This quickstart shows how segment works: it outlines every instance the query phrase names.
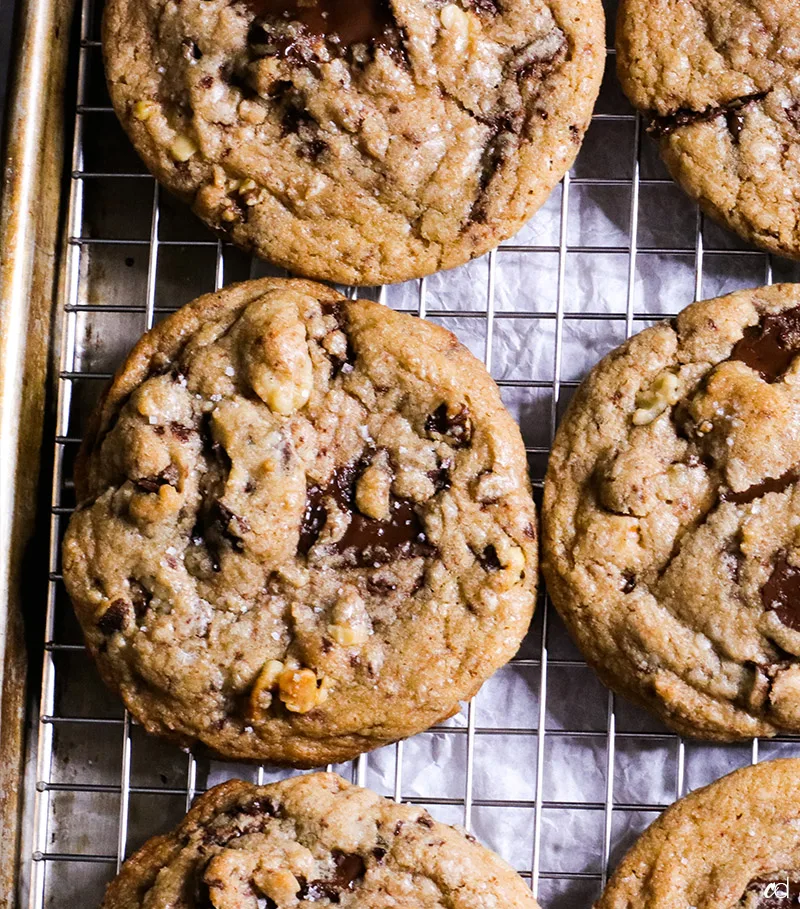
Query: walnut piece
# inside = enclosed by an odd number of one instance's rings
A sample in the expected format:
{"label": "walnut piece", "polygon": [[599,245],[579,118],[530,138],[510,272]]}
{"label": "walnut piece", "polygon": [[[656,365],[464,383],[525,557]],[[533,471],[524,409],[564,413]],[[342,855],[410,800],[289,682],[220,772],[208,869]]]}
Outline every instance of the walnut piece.
{"label": "walnut piece", "polygon": [[170,147],[170,154],[175,161],[180,163],[188,161],[192,157],[198,152],[199,148],[195,141],[189,137],[184,135],[178,135]]}
{"label": "walnut piece", "polygon": [[279,697],[289,711],[297,713],[306,713],[323,703],[328,697],[330,686],[324,678],[319,686],[316,674],[310,669],[290,669],[283,670],[278,679]]}
{"label": "walnut piece", "polygon": [[385,452],[381,452],[362,473],[357,482],[355,494],[356,504],[360,512],[368,517],[381,521],[387,521],[390,516],[390,497],[392,481],[392,476],[388,466],[388,460]]}
{"label": "walnut piece", "polygon": [[632,416],[632,423],[638,426],[650,424],[660,415],[679,400],[679,381],[677,375],[669,371],[664,371],[658,375],[648,391],[638,393],[636,400],[637,409]]}

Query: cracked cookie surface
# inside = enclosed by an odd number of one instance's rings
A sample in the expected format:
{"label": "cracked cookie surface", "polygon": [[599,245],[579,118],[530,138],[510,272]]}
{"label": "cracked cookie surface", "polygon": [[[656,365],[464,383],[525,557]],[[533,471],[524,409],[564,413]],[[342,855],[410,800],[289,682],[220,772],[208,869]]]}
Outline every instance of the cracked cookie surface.
{"label": "cracked cookie surface", "polygon": [[233,242],[301,275],[349,284],[378,284],[404,280],[461,264],[489,250],[517,231],[542,203],[575,158],[597,96],[606,54],[601,0],[366,0],[362,3],[279,0],[109,0],[104,19],[104,50],[110,95],[121,122],[150,170],[211,226],[224,231]]}
{"label": "cracked cookie surface", "polygon": [[189,744],[198,739],[225,756],[313,766],[334,762],[420,731],[453,713],[495,669],[514,656],[534,608],[537,567],[536,519],[521,436],[485,369],[447,330],[369,301],[348,301],[329,288],[303,281],[266,279],[237,285],[194,301],[143,336],[95,412],[75,471],[79,506],[70,522],[63,549],[63,576],[87,640],[102,674],[145,728]]}
{"label": "cracked cookie surface", "polygon": [[623,88],[633,104],[651,118],[651,131],[658,138],[661,154],[674,179],[702,206],[703,210],[748,241],[781,255],[800,258],[800,7],[781,0],[622,0],[617,25],[618,71]]}
{"label": "cracked cookie surface", "polygon": [[586,657],[609,687],[656,711],[665,722],[681,733],[720,740],[772,735],[781,730],[800,730],[800,287],[778,285],[693,304],[673,319],[643,331],[601,361],[578,390],[558,431],[549,466],[544,495],[544,572],[552,599]]}
{"label": "cracked cookie surface", "polygon": [[259,787],[236,779],[218,786],[199,797],[183,822],[172,833],[151,839],[127,861],[107,892],[102,909],[167,909],[186,905],[199,909],[294,909],[314,905],[338,905],[352,909],[385,909],[388,905],[413,909],[497,909],[538,909],[529,888],[509,865],[459,829],[439,823],[419,807],[396,804],[367,789],[352,786],[334,774],[310,774]]}
{"label": "cracked cookie surface", "polygon": [[679,906],[700,909],[787,909],[798,904],[800,896],[800,759],[780,759],[742,768],[705,787],[692,792],[671,806],[643,833],[618,866],[595,909],[672,909]]}

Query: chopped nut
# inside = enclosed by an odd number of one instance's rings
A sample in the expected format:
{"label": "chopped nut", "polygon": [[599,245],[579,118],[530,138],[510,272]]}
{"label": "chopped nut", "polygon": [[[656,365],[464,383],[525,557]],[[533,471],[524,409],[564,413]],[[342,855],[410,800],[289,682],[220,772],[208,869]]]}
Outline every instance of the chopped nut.
{"label": "chopped nut", "polygon": [[341,646],[359,646],[365,643],[369,637],[369,631],[364,627],[356,627],[348,625],[334,624],[328,626],[328,630],[332,638]]}
{"label": "chopped nut", "polygon": [[196,154],[199,148],[195,141],[189,137],[184,135],[179,135],[173,142],[170,148],[170,154],[176,162],[187,162],[192,156]]}
{"label": "chopped nut", "polygon": [[381,521],[389,520],[390,514],[390,498],[392,478],[388,465],[388,459],[385,452],[381,452],[363,472],[357,481],[355,494],[356,504],[360,512],[368,517]]}
{"label": "chopped nut", "polygon": [[675,373],[668,371],[664,371],[657,376],[649,390],[638,394],[636,400],[637,410],[633,413],[632,421],[634,425],[646,425],[652,422],[662,413],[679,400],[679,380]]}
{"label": "chopped nut", "polygon": [[182,502],[180,493],[171,485],[165,484],[158,487],[155,495],[145,492],[133,496],[128,504],[129,514],[138,524],[149,524],[164,520],[170,515],[177,513],[181,506]]}
{"label": "chopped nut", "polygon": [[445,6],[441,11],[440,16],[440,20],[444,28],[456,30],[462,34],[466,34],[469,27],[469,20],[466,13],[457,5],[452,3]]}
{"label": "chopped nut", "polygon": [[279,675],[279,697],[289,711],[299,713],[306,713],[325,701],[328,697],[329,685],[318,686],[317,677],[311,669],[286,669]]}
{"label": "chopped nut", "polygon": [[218,189],[226,189],[227,179],[226,174],[223,168],[218,165],[214,165],[212,170],[213,176],[213,184]]}
{"label": "chopped nut", "polygon": [[152,116],[156,109],[156,105],[151,102],[140,100],[133,105],[132,114],[135,119],[141,121],[147,121]]}
{"label": "chopped nut", "polygon": [[238,189],[239,195],[246,206],[255,206],[264,196],[264,192],[253,179],[249,178],[242,182]]}
{"label": "chopped nut", "polygon": [[347,338],[344,332],[336,330],[329,333],[322,339],[322,345],[328,354],[343,360],[346,358],[348,346]]}
{"label": "chopped nut", "polygon": [[313,368],[308,349],[305,325],[299,320],[296,305],[283,299],[273,300],[263,298],[249,306],[240,324],[247,343],[243,345],[243,366],[253,389],[274,413],[292,414],[307,403],[313,386]]}
{"label": "chopped nut", "polygon": [[248,707],[248,718],[252,720],[259,718],[270,708],[273,698],[270,690],[276,685],[281,674],[285,668],[283,663],[277,660],[269,660],[264,665],[256,680],[250,693]]}
{"label": "chopped nut", "polygon": [[495,547],[496,556],[502,570],[492,575],[492,587],[501,592],[508,590],[518,583],[525,567],[525,557],[521,548],[506,540],[502,540]]}

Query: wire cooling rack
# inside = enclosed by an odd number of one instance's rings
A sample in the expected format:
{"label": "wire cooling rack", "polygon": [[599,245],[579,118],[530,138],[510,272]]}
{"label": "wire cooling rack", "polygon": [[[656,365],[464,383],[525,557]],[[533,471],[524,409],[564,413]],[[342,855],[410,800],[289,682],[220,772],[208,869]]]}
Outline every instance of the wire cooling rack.
{"label": "wire cooling rack", "polygon": [[[74,47],[75,122],[68,176],[65,289],[61,306],[49,548],[49,571],[40,701],[33,729],[23,874],[30,909],[99,905],[104,886],[134,848],[177,822],[197,793],[231,775],[264,782],[288,773],[198,759],[145,735],[101,685],[81,642],[60,577],[60,541],[74,503],[72,465],[87,414],[117,364],[144,329],[195,296],[236,280],[273,272],[214,238],[147,175],[116,122],[103,85],[98,0],[82,0]],[[538,496],[555,426],[577,381],[597,359],[635,331],[697,299],[757,284],[800,279],[799,268],[748,248],[704,220],[664,173],[642,124],[619,92],[612,49],[600,101],[578,162],[527,228],[497,251],[453,272],[389,288],[362,289],[358,292],[450,327],[484,360],[522,429]],[[590,905],[624,850],[661,809],[688,790],[740,765],[797,748],[797,738],[723,747],[687,743],[602,688],[574,650],[543,593],[531,631],[515,661],[497,674],[459,716],[423,734],[335,769],[396,799],[423,804],[439,819],[468,827],[515,866],[547,908]],[[609,24],[616,11],[608,2]]]}

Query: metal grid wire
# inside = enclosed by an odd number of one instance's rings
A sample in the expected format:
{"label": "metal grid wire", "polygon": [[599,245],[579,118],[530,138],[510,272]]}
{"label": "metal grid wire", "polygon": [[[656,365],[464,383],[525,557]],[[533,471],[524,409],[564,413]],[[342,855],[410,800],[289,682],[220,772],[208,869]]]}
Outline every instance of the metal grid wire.
{"label": "metal grid wire", "polygon": [[[77,93],[65,246],[66,286],[61,326],[44,652],[35,756],[36,783],[25,863],[30,909],[99,903],[104,885],[144,838],[173,826],[199,791],[236,774],[259,782],[281,776],[273,771],[197,760],[146,736],[98,686],[63,592],[59,556],[61,537],[74,502],[70,471],[86,413],[127,348],[162,315],[198,294],[265,269],[211,236],[158,188],[122,139],[102,87],[98,19],[93,0],[82,0],[77,47]],[[449,305],[448,275],[362,293],[448,326],[476,347],[521,419],[537,495],[556,423],[577,380],[603,353],[646,324],[696,299],[744,286],[800,277],[793,267],[752,250],[706,224],[658,166],[639,119],[628,109],[613,79],[614,53],[609,50],[609,74],[579,162],[549,200],[549,228],[528,230],[471,266],[473,299]],[[722,749],[686,743],[600,687],[570,644],[544,596],[530,634],[517,658],[454,721],[337,769],[358,783],[374,785],[393,798],[425,804],[438,818],[463,825],[503,852],[548,907],[590,905],[622,851],[665,805],[702,782],[711,752],[729,768],[759,759],[759,742]],[[507,364],[508,332],[520,332],[539,353],[515,371]],[[618,202],[617,224],[583,232],[581,225],[610,198]],[[498,304],[498,286],[508,284],[504,268],[522,273],[519,305]],[[788,737],[761,744],[761,756],[796,747]],[[501,715],[492,706],[501,685],[515,693]],[[662,284],[660,276],[665,269],[684,275],[685,288]],[[584,333],[584,355],[577,358],[567,342],[576,330]],[[544,275],[532,294],[524,295],[525,284],[534,275]],[[407,780],[410,751],[415,758],[413,787]],[[597,337],[597,349],[585,356],[586,338]],[[516,764],[516,777],[503,771],[503,762]]]}

